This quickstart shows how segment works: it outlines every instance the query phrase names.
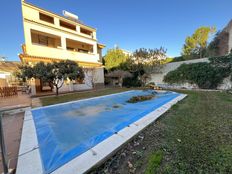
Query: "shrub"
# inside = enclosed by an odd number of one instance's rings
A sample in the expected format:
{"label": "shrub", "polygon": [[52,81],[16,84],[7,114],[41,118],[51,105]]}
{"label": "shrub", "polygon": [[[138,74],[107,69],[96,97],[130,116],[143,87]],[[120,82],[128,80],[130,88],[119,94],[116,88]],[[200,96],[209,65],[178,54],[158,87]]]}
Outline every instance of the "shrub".
{"label": "shrub", "polygon": [[183,83],[187,82],[193,84],[197,84],[199,88],[209,89],[213,89],[217,87],[223,80],[224,78],[229,76],[231,72],[232,58],[232,56],[228,55],[228,56],[219,57],[215,58],[210,58],[210,63],[204,62],[188,64],[183,64],[175,70],[170,72],[164,77],[164,81],[171,84],[176,83]]}
{"label": "shrub", "polygon": [[180,57],[174,57],[172,61],[170,62],[174,62],[185,61],[185,60],[183,56],[178,56]]}
{"label": "shrub", "polygon": [[149,100],[150,100],[156,96],[154,95],[145,95],[143,96],[134,96],[130,98],[127,102],[130,103],[135,103],[144,101]]}
{"label": "shrub", "polygon": [[139,79],[138,81],[138,77],[134,76],[132,77],[128,77],[123,79],[123,86],[128,87],[141,87],[142,85],[142,83]]}

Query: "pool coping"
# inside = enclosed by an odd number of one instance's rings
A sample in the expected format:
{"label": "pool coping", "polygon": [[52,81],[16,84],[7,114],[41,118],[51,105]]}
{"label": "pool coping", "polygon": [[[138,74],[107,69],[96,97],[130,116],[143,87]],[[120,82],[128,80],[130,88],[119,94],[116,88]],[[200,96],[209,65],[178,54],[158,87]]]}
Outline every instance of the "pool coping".
{"label": "pool coping", "polygon": [[[180,94],[180,95],[158,108],[146,115],[142,118],[136,121],[118,132],[118,133],[111,136],[105,140],[101,142],[89,150],[78,156],[51,173],[52,174],[71,174],[75,173],[79,174],[84,173],[88,171],[93,167],[99,164],[118,149],[146,127],[153,122],[180,100],[184,99],[188,95],[184,94]],[[20,145],[16,174],[44,174],[44,172],[37,139],[36,130],[31,110],[35,109],[29,109],[25,111],[23,127]],[[49,107],[71,103],[87,100],[95,98],[102,98],[107,96],[116,95],[119,93],[115,93],[117,94],[112,94],[96,97],[74,101],[48,106]],[[130,91],[120,92],[121,93],[126,93]]]}

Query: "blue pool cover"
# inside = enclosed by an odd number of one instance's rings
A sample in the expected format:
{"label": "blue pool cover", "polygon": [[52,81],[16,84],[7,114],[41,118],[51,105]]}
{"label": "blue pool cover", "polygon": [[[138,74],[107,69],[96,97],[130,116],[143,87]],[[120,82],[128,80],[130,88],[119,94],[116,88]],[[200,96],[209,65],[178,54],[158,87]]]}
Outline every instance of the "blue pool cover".
{"label": "blue pool cover", "polygon": [[135,90],[102,97],[62,104],[44,107],[32,110],[33,117],[35,124],[41,157],[44,170],[46,174],[50,173],[63,165],[96,145],[117,132],[143,117],[149,113],[175,98],[181,94],[173,92],[161,93],[156,94],[156,97],[151,100],[132,104],[127,102],[131,97],[139,95],[146,95],[151,94],[151,90],[146,91],[140,90]]}

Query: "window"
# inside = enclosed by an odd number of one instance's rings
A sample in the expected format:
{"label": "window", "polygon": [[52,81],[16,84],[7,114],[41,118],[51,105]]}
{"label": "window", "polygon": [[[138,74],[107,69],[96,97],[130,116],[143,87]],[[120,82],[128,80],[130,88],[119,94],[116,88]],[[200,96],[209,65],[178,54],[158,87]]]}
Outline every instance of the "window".
{"label": "window", "polygon": [[67,50],[79,52],[84,53],[93,53],[93,45],[82,42],[76,41],[77,40],[68,39],[67,37],[66,42],[66,46]]}
{"label": "window", "polygon": [[53,35],[34,30],[31,30],[31,39],[33,44],[37,44],[45,46],[50,47],[56,48],[61,46],[61,38],[58,36]]}
{"label": "window", "polygon": [[84,34],[91,35],[92,35],[92,31],[82,28],[80,28],[80,32]]}
{"label": "window", "polygon": [[39,44],[48,46],[48,39],[50,39],[46,36],[40,35],[38,33],[37,38],[38,36],[38,42]]}
{"label": "window", "polygon": [[53,24],[54,24],[54,18],[45,14],[41,13],[39,13],[39,16],[40,20]]}
{"label": "window", "polygon": [[76,31],[76,26],[72,24],[68,23],[64,21],[61,21],[60,19],[60,26],[62,26],[62,27]]}

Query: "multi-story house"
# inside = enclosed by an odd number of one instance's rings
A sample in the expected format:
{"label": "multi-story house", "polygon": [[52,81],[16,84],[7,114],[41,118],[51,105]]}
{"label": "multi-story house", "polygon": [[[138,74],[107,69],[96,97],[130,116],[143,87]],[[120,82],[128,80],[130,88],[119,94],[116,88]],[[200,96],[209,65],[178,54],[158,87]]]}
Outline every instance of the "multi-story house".
{"label": "multi-story house", "polygon": [[[60,91],[68,91],[88,89],[92,88],[94,83],[95,86],[100,85],[104,85],[104,73],[102,63],[102,50],[105,46],[97,41],[96,29],[86,25],[79,21],[77,16],[64,11],[64,16],[59,15],[43,9],[22,0],[22,11],[24,31],[25,42],[22,46],[23,51],[19,56],[22,62],[25,63],[34,64],[41,61],[45,62],[49,62],[69,59],[77,62],[81,66],[86,69],[90,69],[91,71],[86,71],[87,73],[84,81],[75,83],[67,81]],[[45,83],[38,79],[33,80],[35,81],[31,81],[32,90],[32,94],[34,94],[48,90],[52,90],[49,84]]]}

